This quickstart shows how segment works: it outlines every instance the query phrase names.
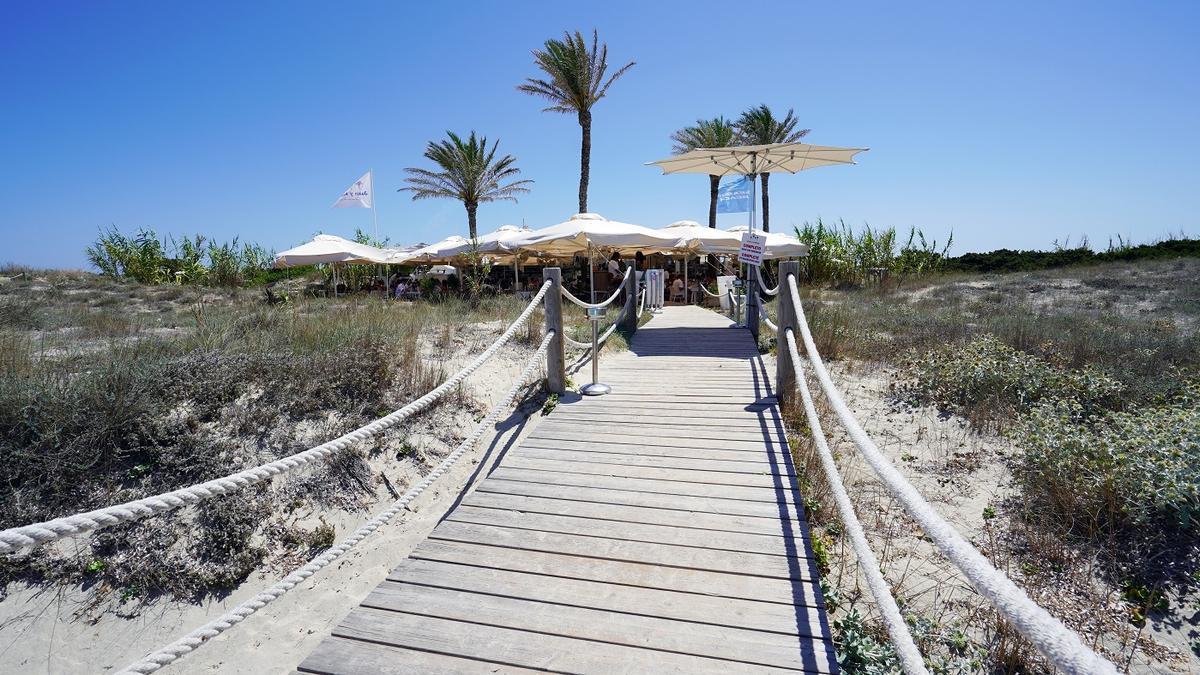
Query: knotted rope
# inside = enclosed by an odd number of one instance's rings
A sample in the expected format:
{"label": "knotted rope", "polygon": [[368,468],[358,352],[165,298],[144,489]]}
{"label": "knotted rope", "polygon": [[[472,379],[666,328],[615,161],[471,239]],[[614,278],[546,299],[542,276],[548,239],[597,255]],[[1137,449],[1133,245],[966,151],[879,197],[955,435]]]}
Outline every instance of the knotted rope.
{"label": "knotted rope", "polygon": [[400,409],[331,441],[287,457],[189,487],[104,508],[29,525],[0,531],[0,553],[7,553],[126,522],[133,521],[195,503],[214,496],[227,494],[317,461],[356,443],[371,437],[426,409],[448,392],[454,389],[506,344],[529,318],[551,285],[547,280],[525,310],[492,345],[467,366],[434,389]]}
{"label": "knotted rope", "polygon": [[554,334],[552,330],[545,336],[537,350],[527,362],[525,368],[505,397],[496,404],[470,435],[431,472],[384,511],[362,525],[348,537],[272,586],[219,618],[196,629],[168,645],[148,654],[140,661],[126,667],[119,672],[123,675],[152,673],[192,652],[208,641],[236,625],[298,585],[331,563],[396,516],[475,445],[488,427],[492,426],[501,412],[509,407],[526,381],[540,364]]}
{"label": "knotted rope", "polygon": [[943,519],[881,452],[855,418],[832,381],[815,346],[800,300],[795,275],[788,275],[787,282],[797,321],[809,360],[827,399],[848,434],[880,480],[913,518],[942,553],[961,570],[976,590],[985,598],[1056,667],[1065,672],[1080,675],[1117,673],[1114,665],[1086,646],[1075,632],[1030,599],[1026,593],[995,567],[952,526]]}

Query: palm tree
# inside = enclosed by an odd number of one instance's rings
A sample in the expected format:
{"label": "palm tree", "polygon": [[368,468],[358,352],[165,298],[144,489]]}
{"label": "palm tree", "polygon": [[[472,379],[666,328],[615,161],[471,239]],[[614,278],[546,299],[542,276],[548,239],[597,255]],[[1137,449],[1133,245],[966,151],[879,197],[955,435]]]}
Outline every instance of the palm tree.
{"label": "palm tree", "polygon": [[530,78],[517,87],[520,91],[545,98],[551,103],[543,112],[575,113],[582,131],[580,162],[579,212],[586,212],[590,166],[592,106],[604,97],[612,83],[631,68],[636,62],[631,62],[622,67],[605,80],[607,68],[607,45],[598,44],[598,34],[594,29],[592,45],[589,49],[581,32],[565,33],[563,40],[546,40],[543,50],[533,50],[535,62],[549,78],[544,80]]}
{"label": "palm tree", "polygon": [[515,158],[509,154],[496,159],[498,140],[489,148],[485,137],[477,137],[474,130],[465,141],[454,133],[447,131],[448,140],[428,142],[424,156],[440,167],[441,171],[432,171],[420,168],[405,168],[409,176],[405,180],[411,185],[398,190],[413,192],[413,200],[432,198],[451,198],[461,200],[467,210],[470,239],[477,239],[477,208],[480,203],[503,200],[517,201],[516,195],[529,192],[527,186],[533,180],[518,180],[507,182],[520,174],[520,169],[514,166]]}
{"label": "palm tree", "polygon": [[[742,142],[753,145],[791,142],[795,142],[809,133],[810,129],[795,130],[798,123],[793,110],[789,109],[786,116],[781,120],[776,120],[766,104],[746,110],[736,123]],[[762,209],[762,229],[769,232],[769,198],[768,194],[769,172],[761,175]]]}
{"label": "palm tree", "polygon": [[[694,126],[689,126],[672,133],[670,138],[675,144],[673,151],[678,155],[698,148],[718,148],[732,145],[736,137],[736,129],[732,122],[721,116],[707,120],[698,120]],[[721,176],[709,174],[710,184],[709,227],[717,228],[717,207],[719,187]]]}

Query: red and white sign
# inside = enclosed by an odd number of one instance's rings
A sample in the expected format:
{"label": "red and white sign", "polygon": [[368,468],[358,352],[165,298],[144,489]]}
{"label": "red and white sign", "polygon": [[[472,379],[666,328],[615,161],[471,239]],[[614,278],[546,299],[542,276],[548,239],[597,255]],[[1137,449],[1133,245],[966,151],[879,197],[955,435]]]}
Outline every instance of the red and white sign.
{"label": "red and white sign", "polygon": [[759,234],[747,231],[742,236],[740,249],[738,258],[739,262],[757,266],[761,265],[766,243],[766,238],[765,234]]}

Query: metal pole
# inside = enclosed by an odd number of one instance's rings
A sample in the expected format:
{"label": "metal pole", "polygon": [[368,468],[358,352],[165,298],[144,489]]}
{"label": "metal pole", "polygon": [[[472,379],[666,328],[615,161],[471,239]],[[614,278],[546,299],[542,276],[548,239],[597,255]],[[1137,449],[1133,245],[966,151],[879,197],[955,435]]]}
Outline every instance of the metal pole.
{"label": "metal pole", "polygon": [[543,280],[549,280],[552,284],[544,297],[545,328],[547,332],[553,331],[554,335],[547,351],[547,387],[550,393],[565,393],[565,353],[563,333],[561,268],[543,268]]}
{"label": "metal pole", "polygon": [[688,283],[689,283],[688,256],[685,252],[684,261],[684,305],[690,304],[689,299],[690,291]]}
{"label": "metal pole", "polygon": [[591,241],[588,242],[588,263],[590,287],[590,296],[589,303],[596,303],[594,279],[593,252]]}
{"label": "metal pole", "polygon": [[610,393],[612,387],[598,382],[599,338],[599,320],[605,313],[604,308],[588,309],[588,317],[592,325],[592,345],[591,350],[592,382],[579,390],[581,394],[589,396],[598,396]]}

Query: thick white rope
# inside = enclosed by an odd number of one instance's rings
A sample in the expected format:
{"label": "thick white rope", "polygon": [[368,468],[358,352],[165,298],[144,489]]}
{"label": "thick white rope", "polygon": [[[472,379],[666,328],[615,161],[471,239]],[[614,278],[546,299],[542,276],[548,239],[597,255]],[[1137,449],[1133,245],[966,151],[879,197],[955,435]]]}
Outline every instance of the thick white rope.
{"label": "thick white rope", "polygon": [[998,570],[929,504],[882,453],[857,421],[833,383],[815,346],[800,300],[795,275],[788,275],[787,281],[798,324],[810,362],[826,397],[848,434],[873,470],[890,492],[905,508],[939,550],[961,570],[976,590],[982,595],[1057,668],[1065,672],[1080,675],[1117,673],[1114,665],[1086,646],[1075,632],[1030,599],[1024,591]]}
{"label": "thick white rope", "polygon": [[546,335],[536,352],[528,361],[523,371],[505,397],[496,404],[470,435],[433,470],[387,509],[362,525],[348,537],[272,586],[219,618],[204,625],[120,671],[123,675],[152,673],[197,649],[206,642],[236,625],[298,585],[334,561],[401,512],[439,477],[447,471],[467,452],[472,449],[487,429],[491,427],[501,412],[508,409],[526,381],[540,364],[554,334],[553,330]]}
{"label": "thick white rope", "polygon": [[773,332],[778,333],[779,329],[777,325],[773,323],[768,315],[762,302],[762,299],[755,294],[756,300],[759,310],[759,315],[762,322]]}
{"label": "thick white rope", "polygon": [[[618,322],[614,322],[602,333],[597,337],[597,345],[602,346],[608,338],[616,329]],[[564,334],[564,342],[570,346],[590,350],[592,346],[590,342],[582,342],[574,340]]]}
{"label": "thick white rope", "polygon": [[572,294],[564,287],[561,288],[562,295],[570,301],[579,306],[585,308],[598,308],[605,307],[612,303],[622,291],[629,277],[633,270],[632,266],[626,268],[626,271],[621,283],[611,296],[602,302],[598,303],[588,303],[579,299]]}
{"label": "thick white rope", "polygon": [[639,319],[641,318],[645,305],[645,299],[647,294],[646,289],[642,288],[639,294],[639,298],[638,307],[636,311],[635,317]]}
{"label": "thick white rope", "polygon": [[838,511],[870,591],[876,602],[905,672],[909,675],[927,675],[924,662],[890,589],[880,570],[880,565],[873,553],[846,490],[822,429],[807,382],[792,328],[787,328],[785,333],[788,349],[795,371],[795,376],[813,440]]}
{"label": "thick white rope", "polygon": [[779,293],[781,286],[779,285],[772,289],[767,287],[762,277],[761,269],[753,276],[755,276],[761,289],[765,294],[774,296]]}
{"label": "thick white rope", "polygon": [[709,291],[703,284],[699,284],[700,289],[706,294],[711,297],[720,298],[722,294],[718,293],[713,293]]}
{"label": "thick white rope", "polygon": [[316,461],[373,436],[422,411],[459,385],[509,341],[533,313],[552,283],[546,281],[526,309],[492,345],[467,366],[434,389],[400,409],[322,445],[249,469],[181,489],[87,512],[20,527],[0,531],[0,553],[7,553],[61,539],[80,535],[90,531],[136,520],[199,502],[210,497],[227,494]]}

